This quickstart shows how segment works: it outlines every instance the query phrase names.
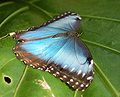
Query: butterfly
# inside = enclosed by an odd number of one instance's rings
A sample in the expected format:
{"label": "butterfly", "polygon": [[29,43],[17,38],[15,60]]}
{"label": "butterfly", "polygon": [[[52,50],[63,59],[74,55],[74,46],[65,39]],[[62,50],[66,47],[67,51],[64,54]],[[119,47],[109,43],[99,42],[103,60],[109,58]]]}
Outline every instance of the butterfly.
{"label": "butterfly", "polygon": [[70,12],[66,12],[54,18],[38,27],[33,27],[28,29],[24,31],[16,32],[11,33],[12,37],[18,41],[13,49],[13,50],[16,56],[19,60],[24,62],[26,64],[33,67],[33,68],[42,70],[47,71],[56,77],[57,77],[66,83],[71,87],[76,90],[84,91],[90,84],[92,82],[94,74],[93,65],[94,65],[92,56],[89,50],[79,37],[79,33],[75,32],[80,28],[81,21],[81,17],[78,14]]}

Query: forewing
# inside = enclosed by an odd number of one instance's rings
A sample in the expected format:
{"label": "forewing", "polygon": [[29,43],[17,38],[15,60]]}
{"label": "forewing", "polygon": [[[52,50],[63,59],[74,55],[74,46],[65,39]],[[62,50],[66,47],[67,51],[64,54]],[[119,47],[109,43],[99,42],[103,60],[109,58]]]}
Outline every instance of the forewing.
{"label": "forewing", "polygon": [[50,36],[61,33],[72,32],[74,32],[79,29],[80,25],[80,22],[81,18],[78,14],[74,13],[67,12],[67,13],[62,14],[45,23],[39,27],[37,27],[31,28],[26,31],[19,32],[14,35],[13,37],[19,40],[31,40],[38,39]]}

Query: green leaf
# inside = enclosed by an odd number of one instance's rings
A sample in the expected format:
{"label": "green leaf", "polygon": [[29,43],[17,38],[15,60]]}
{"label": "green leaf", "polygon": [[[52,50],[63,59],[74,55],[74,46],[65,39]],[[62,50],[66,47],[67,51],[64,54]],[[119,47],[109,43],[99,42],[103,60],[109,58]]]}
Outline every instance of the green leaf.
{"label": "green leaf", "polygon": [[89,88],[83,93],[83,97],[119,97],[120,95],[119,90],[120,92],[120,74],[119,70],[120,66],[120,22],[119,9],[120,1],[116,0],[59,0],[29,0],[25,1],[12,1],[4,2],[0,1],[0,58],[0,97],[80,97],[82,92],[76,92],[72,90],[64,83],[50,74],[49,73],[34,69],[26,66],[18,60],[16,58],[11,49],[15,46],[15,40],[9,37],[2,39],[6,34],[15,31],[23,30],[28,28],[28,27],[40,25],[42,23],[48,20],[55,15],[67,11],[72,11],[77,13],[81,15],[82,19],[82,29],[83,33],[81,37],[83,41],[87,44],[93,56],[95,64],[95,76],[93,81]]}

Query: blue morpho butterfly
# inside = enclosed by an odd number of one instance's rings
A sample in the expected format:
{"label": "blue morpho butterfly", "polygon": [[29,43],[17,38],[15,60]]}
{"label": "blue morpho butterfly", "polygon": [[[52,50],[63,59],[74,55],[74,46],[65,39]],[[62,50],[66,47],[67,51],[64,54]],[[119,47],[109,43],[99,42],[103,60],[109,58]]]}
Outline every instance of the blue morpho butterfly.
{"label": "blue morpho butterfly", "polygon": [[90,84],[93,78],[94,73],[93,70],[93,60],[91,55],[88,49],[84,43],[78,38],[79,34],[75,31],[79,29],[80,25],[81,18],[78,14],[69,12],[65,13],[60,15],[45,23],[39,27],[34,27],[27,30],[26,31],[16,32],[11,33],[12,37],[16,39],[17,39],[17,43],[13,50],[16,55],[17,58],[22,61],[26,64],[31,66],[34,68],[50,72],[50,73],[59,78],[66,83],[71,87],[76,90],[80,90],[84,91]]}

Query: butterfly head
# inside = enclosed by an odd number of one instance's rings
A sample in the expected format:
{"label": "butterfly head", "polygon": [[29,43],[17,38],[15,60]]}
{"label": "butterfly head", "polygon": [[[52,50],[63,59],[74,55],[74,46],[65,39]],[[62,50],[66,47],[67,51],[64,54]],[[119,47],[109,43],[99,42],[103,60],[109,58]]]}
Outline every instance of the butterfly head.
{"label": "butterfly head", "polygon": [[68,16],[67,16],[64,18],[72,20],[77,21],[81,21],[82,19],[79,14],[73,13],[69,13],[68,11]]}
{"label": "butterfly head", "polygon": [[71,13],[71,18],[75,19],[73,20],[81,21],[82,19],[79,14],[73,13]]}

